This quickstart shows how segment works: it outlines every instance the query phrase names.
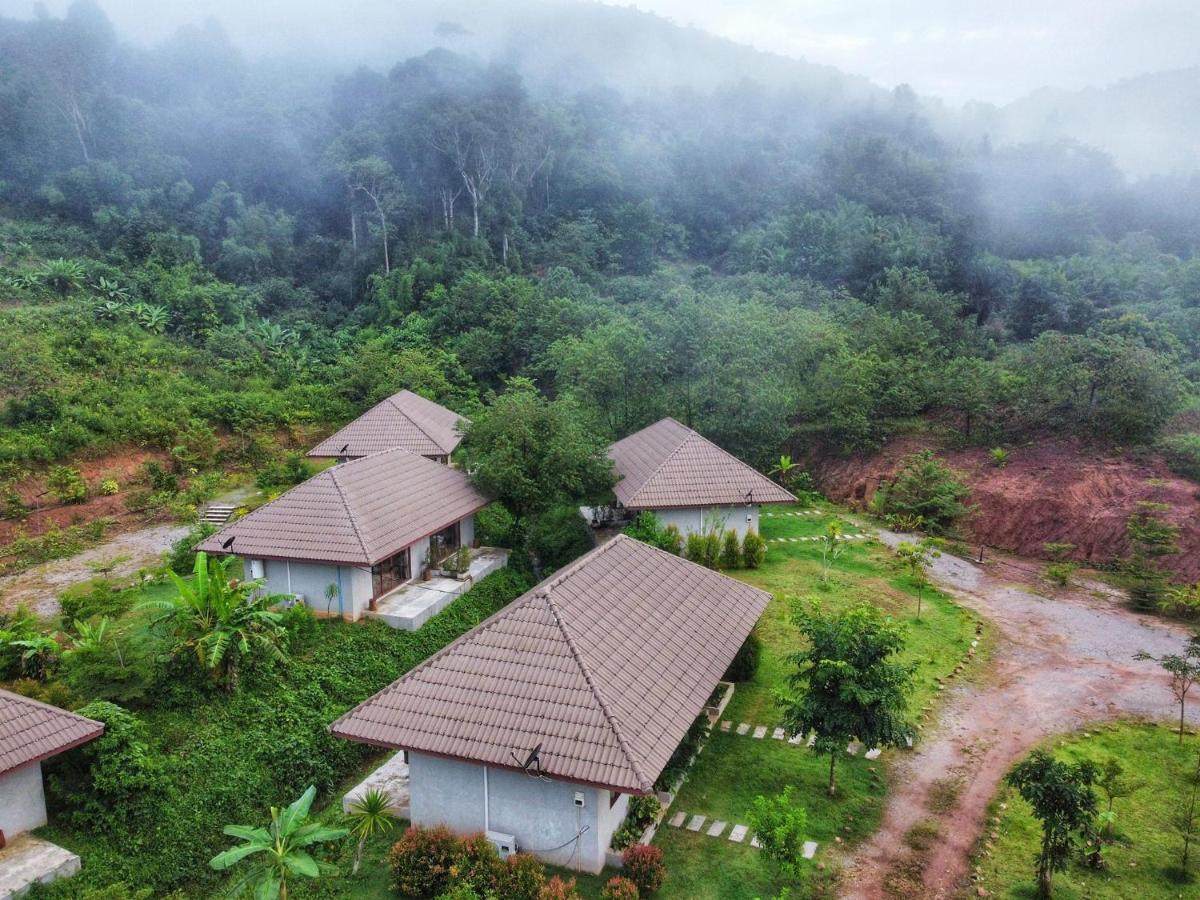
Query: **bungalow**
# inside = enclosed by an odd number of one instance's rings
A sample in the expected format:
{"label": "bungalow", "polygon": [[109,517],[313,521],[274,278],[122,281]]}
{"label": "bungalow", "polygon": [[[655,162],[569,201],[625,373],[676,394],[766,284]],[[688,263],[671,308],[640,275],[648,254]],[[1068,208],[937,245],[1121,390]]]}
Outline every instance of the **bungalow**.
{"label": "bungalow", "polygon": [[795,496],[691,429],[669,416],[611,445],[610,454],[620,479],[614,489],[619,506],[631,514],[646,510],[654,512],[665,525],[675,525],[684,534],[704,532],[714,528],[733,529],[742,537],[750,530],[758,531],[760,505],[795,502]]}
{"label": "bungalow", "polygon": [[463,472],[398,447],[338,464],[316,475],[201,542],[196,549],[216,554],[232,554],[243,558],[246,579],[264,579],[268,592],[293,595],[316,611],[356,620],[382,596],[418,577],[459,548],[474,544],[474,514],[488,503]]}
{"label": "bungalow", "polygon": [[104,724],[5,690],[0,690],[0,833],[5,841],[46,824],[47,818],[41,771],[41,761],[99,737],[104,731]]}
{"label": "bungalow", "polygon": [[398,447],[445,464],[461,440],[460,426],[469,420],[436,403],[408,390],[402,390],[381,402],[314,447],[307,455],[316,458],[333,458],[341,461],[363,457],[384,450]]}
{"label": "bungalow", "polygon": [[594,873],[603,867],[612,836],[626,815],[629,796],[648,794],[770,600],[767,593],[622,535],[615,537],[545,581],[329,726],[332,734],[359,742],[406,751],[409,766],[410,820],[418,826],[445,825],[458,833],[486,832],[503,852],[527,851],[548,862]]}

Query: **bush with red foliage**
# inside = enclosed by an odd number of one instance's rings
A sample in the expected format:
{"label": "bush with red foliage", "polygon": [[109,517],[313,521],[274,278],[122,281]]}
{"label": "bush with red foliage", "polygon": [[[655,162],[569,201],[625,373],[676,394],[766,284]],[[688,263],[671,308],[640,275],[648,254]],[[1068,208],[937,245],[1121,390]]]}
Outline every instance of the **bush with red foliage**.
{"label": "bush with red foliage", "polygon": [[623,868],[629,879],[635,883],[641,895],[653,894],[659,890],[667,876],[667,870],[662,861],[662,852],[660,848],[644,844],[633,844],[622,853]]}
{"label": "bush with red foliage", "polygon": [[420,897],[435,896],[443,892],[449,885],[462,854],[462,842],[448,829],[443,826],[428,829],[412,825],[392,847],[388,861],[395,889],[401,894]]}
{"label": "bush with red foliage", "polygon": [[576,879],[565,880],[556,874],[543,884],[538,893],[538,900],[581,900],[580,896],[576,889]]}
{"label": "bush with red foliage", "polygon": [[476,833],[463,839],[461,845],[461,855],[458,865],[458,879],[468,884],[481,896],[490,896],[498,893],[505,866],[494,846],[483,833]]}
{"label": "bush with red foliage", "polygon": [[640,896],[639,890],[636,884],[628,878],[620,876],[615,876],[607,882],[601,890],[600,897],[604,900],[639,900]]}
{"label": "bush with red foliage", "polygon": [[506,900],[538,900],[540,891],[545,881],[545,870],[543,864],[535,857],[527,853],[515,853],[507,859],[500,874],[499,889],[495,892]]}

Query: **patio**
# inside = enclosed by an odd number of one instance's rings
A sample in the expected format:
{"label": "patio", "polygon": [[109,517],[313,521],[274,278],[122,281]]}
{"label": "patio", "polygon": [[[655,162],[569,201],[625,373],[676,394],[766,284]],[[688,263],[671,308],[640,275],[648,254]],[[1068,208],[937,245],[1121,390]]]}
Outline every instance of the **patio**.
{"label": "patio", "polygon": [[509,553],[506,549],[484,547],[470,550],[471,557],[467,576],[461,579],[450,577],[434,577],[427,581],[410,581],[385,594],[376,601],[375,609],[366,611],[366,616],[381,619],[393,628],[414,631],[468,590],[476,582],[507,565]]}
{"label": "patio", "polygon": [[78,872],[81,864],[78,856],[54,844],[27,834],[22,834],[11,841],[0,853],[0,900],[8,900],[23,895],[36,883],[48,883],[62,877],[70,877]]}

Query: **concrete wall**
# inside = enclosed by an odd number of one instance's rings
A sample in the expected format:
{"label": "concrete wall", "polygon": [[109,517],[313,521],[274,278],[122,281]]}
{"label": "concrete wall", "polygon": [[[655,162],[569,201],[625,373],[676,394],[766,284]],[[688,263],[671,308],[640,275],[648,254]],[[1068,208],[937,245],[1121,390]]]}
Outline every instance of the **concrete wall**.
{"label": "concrete wall", "polygon": [[[423,826],[445,825],[461,835],[488,830],[515,835],[519,851],[529,852],[550,863],[594,873],[604,868],[604,853],[627,810],[628,798],[622,795],[611,809],[609,791],[556,780],[539,778],[511,770],[491,768],[487,770],[487,819],[485,823],[484,766],[409,752],[411,822]],[[584,807],[575,806],[576,792],[583,794]]]}
{"label": "concrete wall", "polygon": [[4,832],[6,839],[10,841],[17,835],[45,825],[47,818],[40,763],[31,763],[0,776],[0,829]]}
{"label": "concrete wall", "polygon": [[706,508],[677,508],[652,510],[658,517],[664,526],[674,524],[685,537],[690,533],[701,533],[705,524],[723,521],[722,530],[734,529],[740,537],[744,537],[748,530],[759,531],[759,506],[742,506]]}

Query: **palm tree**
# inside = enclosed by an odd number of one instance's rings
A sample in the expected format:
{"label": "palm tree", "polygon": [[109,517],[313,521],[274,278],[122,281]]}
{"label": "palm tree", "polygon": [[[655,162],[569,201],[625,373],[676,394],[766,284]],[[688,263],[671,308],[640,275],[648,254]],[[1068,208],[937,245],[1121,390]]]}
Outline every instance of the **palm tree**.
{"label": "palm tree", "polygon": [[137,609],[159,609],[165,613],[157,622],[172,621],[178,644],[176,648],[193,650],[201,665],[215,675],[231,694],[236,688],[239,667],[243,660],[261,657],[283,661],[286,633],[279,614],[269,608],[280,598],[257,593],[262,582],[241,582],[230,577],[229,569],[235,558],[211,560],[205,552],[197,552],[193,579],[190,584],[174,573],[169,573],[178,591],[174,598],[141,603]]}
{"label": "palm tree", "polygon": [[43,286],[54,291],[64,298],[81,286],[84,275],[84,269],[78,261],[59,258],[59,259],[47,261],[37,273],[38,282]]}
{"label": "palm tree", "polygon": [[271,822],[268,828],[239,825],[225,825],[224,834],[242,839],[242,843],[220,853],[210,860],[210,867],[221,872],[252,856],[263,856],[230,889],[230,896],[239,896],[253,887],[255,900],[287,900],[287,878],[292,874],[315,879],[323,873],[328,873],[333,867],[315,860],[304,848],[342,838],[349,832],[343,828],[331,828],[307,820],[316,791],[315,786],[309,786],[299,798],[283,810],[276,807],[270,807]]}
{"label": "palm tree", "polygon": [[357,874],[361,865],[364,849],[368,839],[375,835],[390,832],[395,826],[396,820],[390,796],[382,790],[372,788],[352,804],[348,817],[351,824],[350,831],[357,839],[357,844],[352,874]]}

